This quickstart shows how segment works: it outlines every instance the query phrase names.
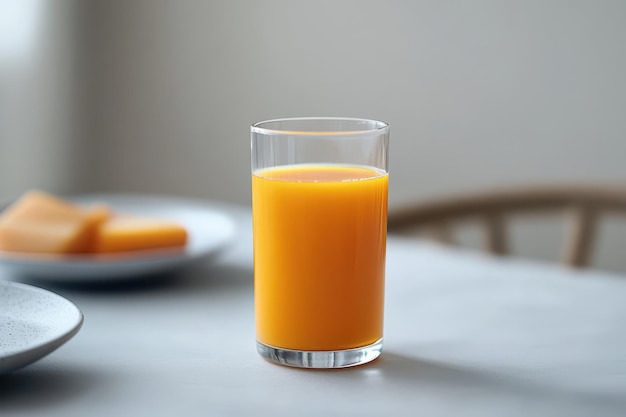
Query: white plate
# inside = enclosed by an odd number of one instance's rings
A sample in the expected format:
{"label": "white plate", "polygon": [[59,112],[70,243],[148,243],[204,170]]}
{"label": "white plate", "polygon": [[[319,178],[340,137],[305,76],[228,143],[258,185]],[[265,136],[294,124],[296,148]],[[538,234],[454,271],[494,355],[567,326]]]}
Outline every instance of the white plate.
{"label": "white plate", "polygon": [[59,295],[43,289],[24,284],[5,282],[0,282],[0,375],[23,367],[47,355],[73,337],[79,330],[83,321],[83,316],[80,310],[72,303]]}
{"label": "white plate", "polygon": [[188,242],[184,248],[173,250],[156,250],[127,252],[108,255],[78,255],[64,256],[33,254],[0,251],[0,264],[11,269],[20,276],[59,282],[78,282],[83,283],[108,281],[144,277],[154,273],[168,270],[187,264],[196,259],[213,254],[226,246],[235,235],[235,221],[227,214],[221,210],[199,201],[156,196],[113,194],[93,194],[66,198],[74,203],[87,205],[97,203],[106,203],[116,212],[156,217],[177,221],[188,230]]}

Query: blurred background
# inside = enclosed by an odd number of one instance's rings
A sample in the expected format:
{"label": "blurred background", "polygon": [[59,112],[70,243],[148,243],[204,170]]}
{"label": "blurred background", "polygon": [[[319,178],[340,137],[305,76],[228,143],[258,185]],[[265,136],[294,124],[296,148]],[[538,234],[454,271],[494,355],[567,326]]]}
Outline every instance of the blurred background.
{"label": "blurred background", "polygon": [[[625,183],[626,175],[626,2],[553,0],[507,1],[360,1],[338,0],[299,1],[189,0],[5,0],[0,3],[0,199],[8,200],[33,187],[60,194],[90,192],[141,192],[204,198],[248,205],[250,201],[249,125],[262,119],[296,116],[343,116],[381,119],[391,123],[390,168],[390,205],[498,187],[551,183]],[[523,255],[548,259],[557,258],[564,226],[550,218],[516,224],[514,245]],[[596,263],[606,269],[626,271],[626,225],[616,217],[603,224]]]}

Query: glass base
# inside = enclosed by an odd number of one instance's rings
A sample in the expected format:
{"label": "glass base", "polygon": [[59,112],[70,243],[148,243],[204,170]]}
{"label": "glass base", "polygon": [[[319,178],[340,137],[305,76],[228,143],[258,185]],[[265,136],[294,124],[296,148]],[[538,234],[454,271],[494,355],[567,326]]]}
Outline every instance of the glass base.
{"label": "glass base", "polygon": [[267,345],[257,341],[257,351],[263,358],[273,363],[288,366],[303,368],[307,368],[326,369],[350,367],[364,364],[372,361],[382,354],[383,339],[382,338],[372,344],[362,347],[352,349],[335,351],[304,351],[279,348]]}

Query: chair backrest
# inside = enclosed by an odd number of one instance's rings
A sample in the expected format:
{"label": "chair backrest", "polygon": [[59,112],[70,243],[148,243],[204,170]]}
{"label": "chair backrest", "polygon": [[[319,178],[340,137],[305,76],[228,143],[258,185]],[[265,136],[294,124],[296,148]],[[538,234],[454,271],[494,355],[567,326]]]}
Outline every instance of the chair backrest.
{"label": "chair backrest", "polygon": [[509,253],[506,222],[512,215],[529,212],[561,211],[571,217],[563,252],[563,263],[576,267],[588,266],[593,251],[598,222],[603,214],[609,212],[626,212],[626,187],[600,186],[543,186],[483,192],[471,195],[428,201],[403,206],[389,211],[388,232],[395,233],[423,229],[430,231],[430,236],[443,243],[452,243],[451,227],[459,221],[471,219],[482,223],[485,240],[485,250],[494,254],[503,255]]}

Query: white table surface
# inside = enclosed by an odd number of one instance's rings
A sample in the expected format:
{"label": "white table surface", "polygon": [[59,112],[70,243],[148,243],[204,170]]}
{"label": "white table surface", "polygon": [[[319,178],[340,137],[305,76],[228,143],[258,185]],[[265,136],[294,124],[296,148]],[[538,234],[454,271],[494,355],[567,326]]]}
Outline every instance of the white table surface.
{"label": "white table surface", "polygon": [[503,260],[391,237],[388,243],[384,355],[369,365],[341,370],[300,370],[271,364],[258,357],[255,348],[250,211],[245,207],[232,207],[228,210],[240,219],[238,241],[223,254],[155,283],[107,288],[47,287],[77,303],[85,315],[84,327],[72,340],[45,358],[11,374],[0,377],[0,416],[174,416],[241,415],[309,416],[338,415],[509,416],[626,416],[626,277],[591,271],[575,272],[556,266],[517,260]]}

